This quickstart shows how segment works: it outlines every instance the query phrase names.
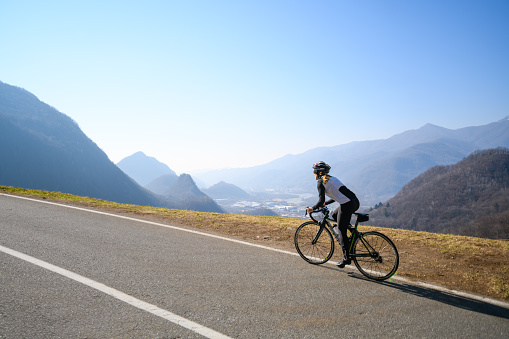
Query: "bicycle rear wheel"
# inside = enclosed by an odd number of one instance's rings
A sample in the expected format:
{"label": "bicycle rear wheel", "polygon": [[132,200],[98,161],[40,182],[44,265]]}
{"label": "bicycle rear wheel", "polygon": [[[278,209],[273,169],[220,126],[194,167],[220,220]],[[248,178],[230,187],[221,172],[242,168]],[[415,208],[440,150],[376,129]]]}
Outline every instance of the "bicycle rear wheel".
{"label": "bicycle rear wheel", "polygon": [[332,257],[334,250],[334,243],[333,238],[328,228],[324,226],[322,228],[316,223],[311,220],[300,225],[295,232],[294,243],[297,251],[304,260],[312,264],[322,264],[328,261]]}
{"label": "bicycle rear wheel", "polygon": [[368,278],[376,280],[384,280],[390,278],[397,270],[399,263],[399,255],[395,245],[388,237],[381,233],[375,231],[371,231],[363,234],[355,240],[352,251],[352,258],[359,271]]}

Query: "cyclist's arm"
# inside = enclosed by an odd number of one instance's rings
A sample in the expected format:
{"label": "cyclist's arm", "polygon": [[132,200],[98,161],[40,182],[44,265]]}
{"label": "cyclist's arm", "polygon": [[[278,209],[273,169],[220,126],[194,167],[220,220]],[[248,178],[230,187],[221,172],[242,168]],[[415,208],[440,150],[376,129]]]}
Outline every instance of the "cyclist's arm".
{"label": "cyclist's arm", "polygon": [[325,188],[323,184],[322,180],[318,180],[317,185],[317,187],[319,198],[318,202],[312,207],[314,211],[315,210],[324,206],[325,202]]}

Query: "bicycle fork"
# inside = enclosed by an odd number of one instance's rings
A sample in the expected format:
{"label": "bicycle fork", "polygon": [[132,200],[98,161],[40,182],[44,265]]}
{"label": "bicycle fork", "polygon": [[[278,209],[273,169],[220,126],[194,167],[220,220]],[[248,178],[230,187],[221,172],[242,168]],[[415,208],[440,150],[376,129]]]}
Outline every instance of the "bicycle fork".
{"label": "bicycle fork", "polygon": [[319,223],[320,227],[315,236],[313,240],[312,239],[312,244],[315,245],[318,241],[319,237],[320,237],[322,232],[325,227],[325,225],[324,224],[320,224]]}

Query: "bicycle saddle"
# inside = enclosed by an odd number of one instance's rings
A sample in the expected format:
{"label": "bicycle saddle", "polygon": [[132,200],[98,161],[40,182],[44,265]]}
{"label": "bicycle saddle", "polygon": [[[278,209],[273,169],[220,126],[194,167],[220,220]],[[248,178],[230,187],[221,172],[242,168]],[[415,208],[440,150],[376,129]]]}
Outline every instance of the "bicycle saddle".
{"label": "bicycle saddle", "polygon": [[357,215],[357,221],[360,222],[364,222],[369,220],[369,214],[355,213],[353,214]]}

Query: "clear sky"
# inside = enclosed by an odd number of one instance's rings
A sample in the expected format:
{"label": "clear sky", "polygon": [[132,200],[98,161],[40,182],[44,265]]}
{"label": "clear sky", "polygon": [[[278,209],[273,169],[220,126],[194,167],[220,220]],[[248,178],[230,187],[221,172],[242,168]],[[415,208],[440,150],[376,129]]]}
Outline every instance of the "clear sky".
{"label": "clear sky", "polygon": [[0,81],[24,88],[75,120],[86,134],[115,162],[138,151],[157,158],[179,173],[205,169],[252,166],[266,163],[287,154],[297,154],[319,146],[332,146],[355,141],[380,139],[430,123],[452,129],[481,125],[500,120],[509,114],[509,1],[483,0],[382,0],[244,0],[218,1],[212,0],[144,1],[0,0]]}

